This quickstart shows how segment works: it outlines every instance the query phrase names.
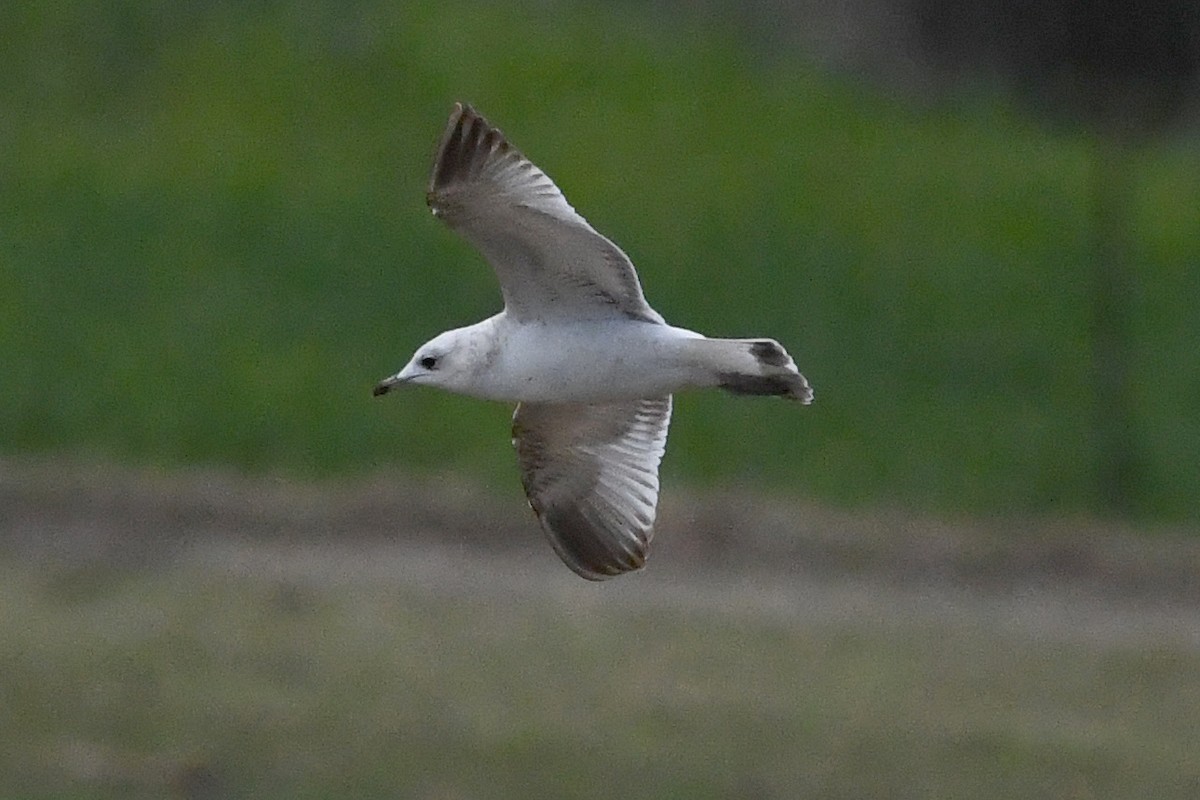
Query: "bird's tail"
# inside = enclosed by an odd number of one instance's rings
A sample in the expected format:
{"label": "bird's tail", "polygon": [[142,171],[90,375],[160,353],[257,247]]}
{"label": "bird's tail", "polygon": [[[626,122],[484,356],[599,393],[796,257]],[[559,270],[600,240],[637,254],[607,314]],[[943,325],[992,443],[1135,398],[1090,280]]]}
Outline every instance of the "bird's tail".
{"label": "bird's tail", "polygon": [[813,400],[813,392],[807,380],[798,370],[792,358],[777,341],[770,339],[722,339],[700,338],[691,343],[695,356],[711,371],[712,383],[734,394],[780,396],[807,404]]}

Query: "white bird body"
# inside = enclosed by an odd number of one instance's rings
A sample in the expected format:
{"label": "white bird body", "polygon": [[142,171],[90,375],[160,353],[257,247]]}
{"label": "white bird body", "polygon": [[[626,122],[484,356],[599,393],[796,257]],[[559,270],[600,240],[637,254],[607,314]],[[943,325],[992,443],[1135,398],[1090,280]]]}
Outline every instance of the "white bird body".
{"label": "white bird body", "polygon": [[692,331],[659,323],[598,320],[571,325],[552,321],[514,323],[503,312],[479,323],[448,332],[438,345],[473,350],[477,367],[456,389],[459,393],[487,400],[510,402],[591,403],[641,399],[717,384],[713,369],[702,360],[705,353],[695,344],[706,337]]}
{"label": "white bird body", "polygon": [[404,384],[424,384],[483,399],[518,403],[513,420],[513,438],[526,494],[556,552],[578,575],[596,581],[643,567],[652,533],[659,487],[658,468],[664,452],[674,392],[716,386],[738,394],[775,395],[810,403],[813,391],[784,348],[772,339],[716,339],[667,324],[646,302],[635,269],[621,249],[593,229],[567,202],[555,184],[472,108],[456,105],[440,143],[427,198],[434,213],[466,238],[483,254],[498,275],[506,307],[501,313],[473,325],[444,332],[422,346],[401,371],[377,384],[377,396]]}

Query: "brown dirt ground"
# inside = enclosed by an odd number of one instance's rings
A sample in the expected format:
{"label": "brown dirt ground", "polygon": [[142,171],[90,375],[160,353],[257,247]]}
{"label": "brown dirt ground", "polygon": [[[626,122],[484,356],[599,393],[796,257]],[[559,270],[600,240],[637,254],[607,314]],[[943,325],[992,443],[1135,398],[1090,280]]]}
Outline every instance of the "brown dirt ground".
{"label": "brown dirt ground", "polygon": [[1082,638],[1133,644],[1169,641],[1200,650],[1200,536],[1185,530],[1143,530],[1091,520],[941,520],[897,512],[841,509],[738,491],[691,494],[671,487],[664,500],[648,569],[596,586],[580,580],[559,563],[544,541],[516,486],[492,489],[452,476],[421,480],[400,473],[318,484],[197,469],[166,473],[74,461],[0,458],[0,554],[29,564],[99,562],[137,569],[182,564],[239,573],[325,581],[387,581],[437,592],[474,592],[554,597],[572,603],[658,603],[779,616],[795,622],[870,618],[980,625],[1054,639]]}

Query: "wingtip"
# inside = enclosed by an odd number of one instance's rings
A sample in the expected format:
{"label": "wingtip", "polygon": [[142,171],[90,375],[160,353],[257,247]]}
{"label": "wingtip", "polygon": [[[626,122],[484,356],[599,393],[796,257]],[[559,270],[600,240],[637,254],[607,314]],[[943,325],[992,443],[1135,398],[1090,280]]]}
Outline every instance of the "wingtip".
{"label": "wingtip", "polygon": [[465,128],[481,123],[484,127],[489,129],[494,127],[478,112],[472,104],[461,101],[455,101],[445,127],[443,137],[443,147],[446,140],[453,134]]}
{"label": "wingtip", "polygon": [[606,581],[624,574],[644,570],[654,529],[649,526],[635,538],[622,540],[599,536],[592,522],[575,506],[542,507],[531,499],[529,503],[553,549],[565,565],[578,576],[593,582]]}
{"label": "wingtip", "polygon": [[461,101],[455,101],[448,119],[447,128],[452,128],[456,126],[461,118],[465,116],[470,117],[477,116],[474,108],[468,103]]}
{"label": "wingtip", "polygon": [[427,201],[433,206],[433,197],[439,189],[469,174],[477,167],[483,150],[507,149],[508,145],[503,133],[480,114],[470,103],[456,101],[447,122],[437,148],[427,192]]}

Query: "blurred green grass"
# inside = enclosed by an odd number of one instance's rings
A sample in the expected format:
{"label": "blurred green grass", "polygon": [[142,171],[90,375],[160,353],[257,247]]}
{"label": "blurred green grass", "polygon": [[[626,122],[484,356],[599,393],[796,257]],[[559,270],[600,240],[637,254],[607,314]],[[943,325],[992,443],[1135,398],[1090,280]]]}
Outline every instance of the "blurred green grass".
{"label": "blurred green grass", "polygon": [[[387,465],[460,470],[511,481],[504,408],[417,391],[393,403],[371,403],[369,388],[431,334],[497,311],[495,281],[477,256],[428,215],[422,199],[430,153],[453,99],[471,100],[559,182],[585,217],[631,252],[654,305],[675,323],[719,335],[771,335],[786,343],[818,391],[811,410],[711,396],[681,397],[665,471],[698,482],[744,482],[846,503],[891,503],[957,511],[1079,512],[1092,505],[1087,300],[1090,279],[1086,140],[1046,132],[987,95],[916,108],[817,73],[785,54],[760,59],[725,30],[630,6],[354,2],[158,4],[9,4],[0,14],[0,43],[10,67],[0,72],[0,166],[0,447],[9,453],[61,451],[160,464],[218,463],[307,474],[355,473]],[[1184,468],[1200,449],[1198,338],[1200,158],[1186,140],[1147,148],[1139,164],[1133,244],[1139,277],[1134,307],[1141,511],[1161,519],[1194,518],[1200,471]]]}
{"label": "blurred green grass", "polygon": [[968,624],[856,614],[853,620],[822,623],[719,604],[637,603],[609,593],[583,599],[578,592],[440,591],[369,577],[353,566],[344,576],[235,574],[196,565],[142,572],[100,565],[32,567],[0,561],[1,719],[12,735],[0,752],[0,795],[25,798],[278,797],[380,796],[425,798],[616,797],[1027,798],[1031,797],[1192,798],[1200,781],[1194,757],[1197,655],[1166,643],[1153,648],[999,630],[985,615]]}

